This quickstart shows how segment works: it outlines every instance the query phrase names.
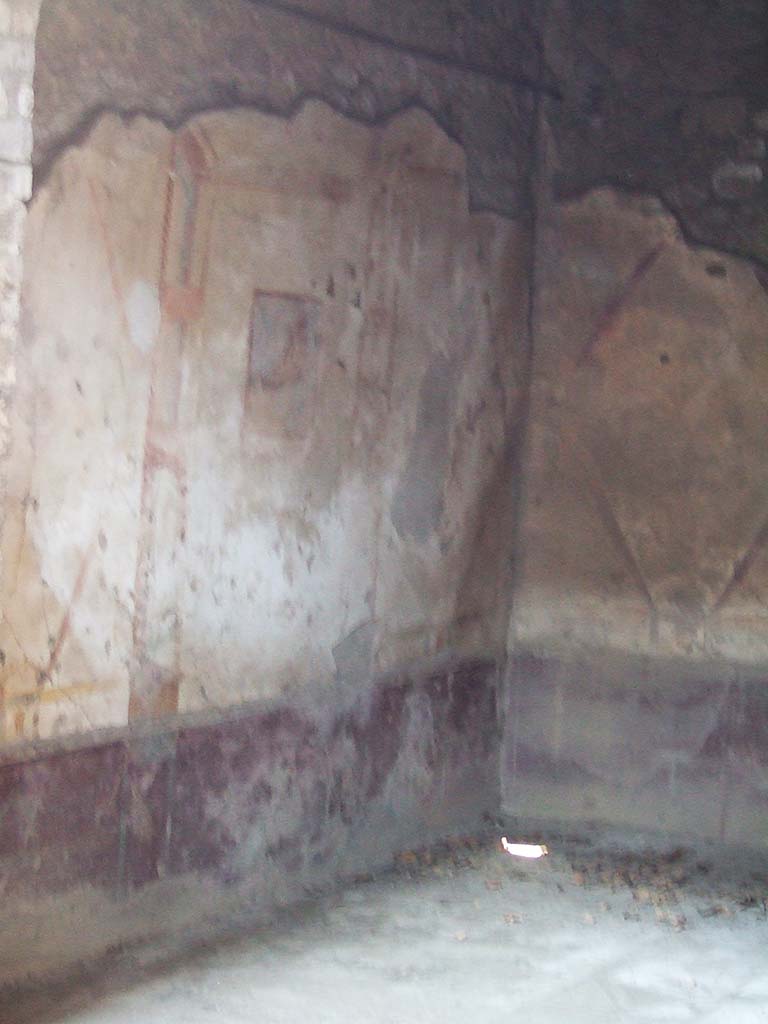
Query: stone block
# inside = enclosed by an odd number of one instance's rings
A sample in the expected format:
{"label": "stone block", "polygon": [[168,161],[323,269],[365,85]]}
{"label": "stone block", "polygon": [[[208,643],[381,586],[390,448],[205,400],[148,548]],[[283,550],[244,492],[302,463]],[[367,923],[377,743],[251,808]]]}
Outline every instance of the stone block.
{"label": "stone block", "polygon": [[40,4],[40,0],[11,0],[11,32],[15,37],[33,40],[37,28]]}
{"label": "stone block", "polygon": [[23,203],[19,201],[13,201],[6,203],[0,201],[0,246],[10,247],[5,250],[9,253],[14,250],[19,254],[23,236],[23,231],[26,213]]}
{"label": "stone block", "polygon": [[6,159],[0,158],[0,195],[5,200],[13,198],[24,202],[30,198],[32,190],[32,169],[29,165],[10,162]]}
{"label": "stone block", "polygon": [[19,115],[24,118],[31,118],[33,113],[34,105],[34,91],[31,84],[24,82],[18,86],[16,93],[16,105]]}
{"label": "stone block", "polygon": [[29,160],[32,148],[32,125],[28,119],[20,117],[0,119],[0,160],[20,164]]}
{"label": "stone block", "polygon": [[0,39],[0,75],[7,70],[24,70],[31,73],[34,67],[34,47],[33,40],[22,37],[6,37]]}

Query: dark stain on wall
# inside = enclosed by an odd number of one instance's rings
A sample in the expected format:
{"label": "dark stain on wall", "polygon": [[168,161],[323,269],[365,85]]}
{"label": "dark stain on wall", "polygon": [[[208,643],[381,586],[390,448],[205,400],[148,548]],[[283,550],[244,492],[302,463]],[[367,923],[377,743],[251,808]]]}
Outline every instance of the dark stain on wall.
{"label": "dark stain on wall", "polygon": [[391,512],[392,521],[401,538],[410,537],[423,544],[437,530],[443,510],[445,486],[450,447],[449,429],[452,421],[459,366],[438,353],[428,366],[420,390],[418,412],[408,457],[394,496]]}
{"label": "dark stain on wall", "polygon": [[766,154],[768,112],[768,6],[760,0],[680,0],[672,4],[659,0],[635,0],[631,3],[598,0],[552,0],[542,30],[546,60],[556,78],[562,99],[543,101],[556,155],[555,194],[561,198],[574,197],[604,183],[628,191],[656,194],[677,217],[688,239],[768,263],[768,188]]}
{"label": "dark stain on wall", "polygon": [[[479,67],[481,39],[495,34],[492,20],[466,52],[450,48],[473,20],[464,15],[454,28],[446,28],[444,5],[434,4],[430,21],[427,9],[402,17],[392,14],[397,5],[388,5],[370,30],[364,26],[374,7],[357,5],[355,19],[342,12],[311,17],[290,10],[289,5],[248,0],[160,0],[48,0],[43,4],[37,38],[35,148],[36,183],[44,181],[59,152],[83,136],[100,113],[147,114],[175,127],[202,110],[248,107],[288,116],[307,98],[320,98],[345,115],[368,122],[380,121],[409,106],[426,108],[446,132],[466,148],[473,206],[521,214],[530,172],[528,140],[536,89],[551,87],[536,79],[537,59],[519,18],[510,29],[520,61],[499,71],[490,60]],[[431,23],[441,26],[447,50],[428,43]],[[412,20],[422,24],[422,37],[408,43],[403,38]],[[395,16],[394,35],[384,22]]]}
{"label": "dark stain on wall", "polygon": [[532,121],[539,98],[557,163],[555,195],[570,198],[601,185],[657,195],[674,214],[689,239],[768,264],[768,7],[760,0],[634,0],[549,0],[537,3],[420,0],[416,3],[333,0],[124,0],[48,0],[43,5],[37,42],[35,146],[37,181],[43,180],[58,152],[79,137],[100,112],[146,113],[176,125],[199,110],[248,105],[287,115],[304,97],[320,97],[346,115],[370,121],[384,118],[406,105],[423,105],[467,151],[472,204],[521,217],[530,209],[534,159]]}

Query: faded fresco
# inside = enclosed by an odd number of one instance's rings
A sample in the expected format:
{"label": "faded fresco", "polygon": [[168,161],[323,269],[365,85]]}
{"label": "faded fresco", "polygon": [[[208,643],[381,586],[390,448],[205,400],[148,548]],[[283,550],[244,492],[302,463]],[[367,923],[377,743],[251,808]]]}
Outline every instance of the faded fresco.
{"label": "faded fresco", "polygon": [[581,646],[760,663],[768,657],[768,290],[764,272],[753,263],[686,243],[674,219],[657,200],[603,189],[569,203],[551,205],[542,217],[536,275],[536,353],[515,636],[520,645],[560,649]]}
{"label": "faded fresco", "polygon": [[320,103],[309,103],[290,121],[246,111],[206,114],[173,133],[157,122],[103,116],[82,145],[64,152],[31,205],[25,254],[27,273],[23,338],[19,349],[3,544],[2,721],[6,740],[35,738],[236,703],[320,681],[356,681],[441,650],[503,649],[512,538],[512,459],[520,397],[527,301],[526,242],[514,221],[468,210],[464,155],[424,113],[413,111],[374,128],[347,121]]}

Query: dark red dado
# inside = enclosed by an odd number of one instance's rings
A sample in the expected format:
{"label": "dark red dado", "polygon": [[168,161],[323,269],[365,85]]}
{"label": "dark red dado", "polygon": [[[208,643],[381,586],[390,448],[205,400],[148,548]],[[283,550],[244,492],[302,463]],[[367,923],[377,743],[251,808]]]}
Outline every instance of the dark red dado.
{"label": "dark red dado", "polygon": [[505,723],[502,759],[502,798],[504,811],[525,821],[598,822],[768,848],[768,679],[754,672],[728,665],[606,653],[556,657],[521,652],[509,661],[505,691]]}
{"label": "dark red dado", "polygon": [[354,699],[343,690],[325,694],[322,701],[303,700],[249,707],[224,720],[181,724],[141,736],[124,734],[94,746],[53,753],[40,751],[21,762],[0,765],[0,884],[2,891],[33,901],[94,887],[119,902],[151,884],[192,876],[225,886],[250,880],[268,904],[271,893],[282,901],[340,877],[387,864],[397,849],[476,829],[498,805],[497,667],[489,660],[444,663],[438,667],[382,680]]}

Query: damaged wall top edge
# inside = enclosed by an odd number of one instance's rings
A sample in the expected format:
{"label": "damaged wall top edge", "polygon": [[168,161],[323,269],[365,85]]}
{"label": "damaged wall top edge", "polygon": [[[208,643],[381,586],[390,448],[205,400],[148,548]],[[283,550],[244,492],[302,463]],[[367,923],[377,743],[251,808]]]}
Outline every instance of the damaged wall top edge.
{"label": "damaged wall top edge", "polygon": [[729,0],[708,18],[697,17],[695,5],[645,0],[625,8],[605,0],[558,0],[536,6],[521,2],[453,5],[447,16],[444,5],[428,0],[416,5],[355,3],[338,0],[225,0],[194,6],[186,0],[124,0],[106,7],[95,0],[50,0],[43,8],[38,40],[35,164],[42,181],[55,154],[102,110],[141,111],[176,125],[192,112],[241,104],[286,114],[301,96],[320,96],[344,114],[374,121],[409,103],[422,104],[467,150],[473,206],[519,216],[529,210],[532,163],[530,123],[537,97],[542,101],[555,155],[552,183],[557,196],[570,198],[601,185],[659,196],[676,215],[689,240],[768,264],[768,185],[765,165],[768,123],[768,62],[761,58],[768,45],[768,9],[749,0]]}
{"label": "damaged wall top edge", "polygon": [[140,0],[125,0],[108,6],[89,0],[62,3],[52,0],[43,7],[37,39],[35,154],[36,181],[44,180],[54,159],[101,111],[144,113],[176,126],[198,111],[248,106],[288,117],[306,97],[320,98],[347,116],[374,123],[408,106],[423,106],[467,152],[471,196],[474,207],[520,215],[526,208],[526,191],[530,165],[527,143],[535,90],[528,84],[534,56],[525,56],[522,86],[509,69],[495,79],[452,60],[442,62],[358,33],[345,33],[266,4],[229,0],[203,5],[174,0],[148,4]]}

